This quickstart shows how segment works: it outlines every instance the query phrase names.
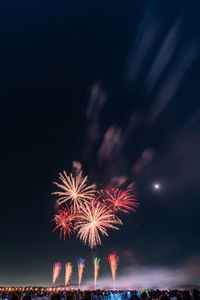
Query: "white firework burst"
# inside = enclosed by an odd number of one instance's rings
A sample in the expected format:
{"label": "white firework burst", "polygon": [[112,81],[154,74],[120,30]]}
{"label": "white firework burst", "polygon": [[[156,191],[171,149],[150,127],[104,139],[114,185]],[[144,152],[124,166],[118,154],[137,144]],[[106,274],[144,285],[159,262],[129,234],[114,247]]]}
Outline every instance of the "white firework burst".
{"label": "white firework burst", "polygon": [[116,218],[115,214],[103,204],[99,202],[92,200],[90,203],[86,202],[80,206],[81,212],[75,226],[75,229],[78,230],[77,236],[86,244],[88,243],[91,248],[96,246],[101,243],[100,233],[103,235],[108,236],[107,230],[109,228],[118,230],[117,224],[123,224],[120,220]]}
{"label": "white firework burst", "polygon": [[82,173],[81,171],[78,175],[74,176],[71,174],[68,176],[65,171],[63,173],[59,173],[59,178],[61,181],[61,183],[54,182],[54,184],[61,190],[51,193],[58,196],[57,203],[60,205],[68,201],[74,205],[74,209],[78,209],[80,206],[81,202],[89,201],[92,194],[94,194],[95,190],[95,185],[87,185],[87,176],[83,177],[82,178]]}

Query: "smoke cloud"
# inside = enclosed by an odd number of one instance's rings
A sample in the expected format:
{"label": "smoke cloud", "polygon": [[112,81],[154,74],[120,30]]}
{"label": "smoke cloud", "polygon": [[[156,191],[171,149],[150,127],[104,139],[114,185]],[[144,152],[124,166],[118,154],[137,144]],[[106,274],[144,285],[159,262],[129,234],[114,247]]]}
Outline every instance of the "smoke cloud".
{"label": "smoke cloud", "polygon": [[[100,276],[97,282],[97,288],[106,289],[115,287],[117,289],[142,289],[149,288],[153,289],[157,288],[162,289],[176,288],[180,288],[191,284],[196,285],[200,284],[200,280],[196,280],[200,277],[200,258],[196,258],[182,266],[174,267],[151,266],[147,266],[137,265],[127,268],[120,272],[116,277],[115,285],[113,282],[111,274],[107,275],[103,278]],[[89,280],[84,284],[83,288],[85,289],[93,287],[93,280]]]}

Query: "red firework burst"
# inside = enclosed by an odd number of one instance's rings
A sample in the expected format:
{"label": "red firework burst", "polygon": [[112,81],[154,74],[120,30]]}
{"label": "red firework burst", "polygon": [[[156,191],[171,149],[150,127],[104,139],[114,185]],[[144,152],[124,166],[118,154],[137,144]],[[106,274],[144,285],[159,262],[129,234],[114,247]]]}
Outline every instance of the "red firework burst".
{"label": "red firework burst", "polygon": [[134,207],[138,207],[139,204],[132,193],[132,191],[127,189],[128,190],[113,189],[110,191],[105,191],[104,197],[104,201],[105,201],[109,209],[114,210],[112,211],[117,212],[121,211],[127,213],[129,213],[129,211],[135,211]]}
{"label": "red firework burst", "polygon": [[78,216],[77,212],[74,209],[72,205],[70,208],[70,210],[66,204],[66,207],[62,207],[64,208],[58,210],[58,214],[56,214],[52,220],[53,221],[55,221],[56,225],[54,229],[53,228],[53,232],[58,229],[60,229],[60,239],[62,235],[63,234],[65,241],[66,232],[70,238],[71,235],[74,231],[74,222],[77,220]]}

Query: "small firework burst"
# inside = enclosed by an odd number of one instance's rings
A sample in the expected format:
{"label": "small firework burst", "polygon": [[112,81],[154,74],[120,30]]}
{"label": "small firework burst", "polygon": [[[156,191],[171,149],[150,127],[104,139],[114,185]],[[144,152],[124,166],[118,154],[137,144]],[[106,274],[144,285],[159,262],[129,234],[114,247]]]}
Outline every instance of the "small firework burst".
{"label": "small firework burst", "polygon": [[106,190],[103,194],[104,202],[107,204],[108,208],[115,212],[123,212],[128,213],[131,211],[135,211],[134,206],[135,208],[139,206],[139,204],[132,193],[132,191],[127,189],[128,190],[113,189],[110,191]]}
{"label": "small firework burst", "polygon": [[58,214],[56,214],[52,220],[53,221],[55,221],[56,225],[53,231],[57,230],[58,228],[60,231],[60,239],[62,235],[63,234],[65,241],[66,232],[70,238],[70,236],[71,236],[74,231],[74,222],[77,220],[78,216],[78,214],[77,213],[71,205],[70,210],[67,205],[66,206],[58,210]]}

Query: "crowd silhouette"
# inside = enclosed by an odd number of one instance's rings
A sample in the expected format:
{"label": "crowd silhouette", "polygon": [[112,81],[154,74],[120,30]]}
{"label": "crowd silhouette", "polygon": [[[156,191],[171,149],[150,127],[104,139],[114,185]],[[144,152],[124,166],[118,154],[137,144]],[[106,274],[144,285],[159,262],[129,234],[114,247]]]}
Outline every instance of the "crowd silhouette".
{"label": "crowd silhouette", "polygon": [[200,291],[196,289],[192,291],[186,290],[160,290],[152,290],[144,291],[140,292],[136,290],[97,290],[93,291],[87,290],[82,291],[80,290],[73,290],[53,292],[47,291],[12,291],[2,291],[0,294],[0,300],[200,300]]}

